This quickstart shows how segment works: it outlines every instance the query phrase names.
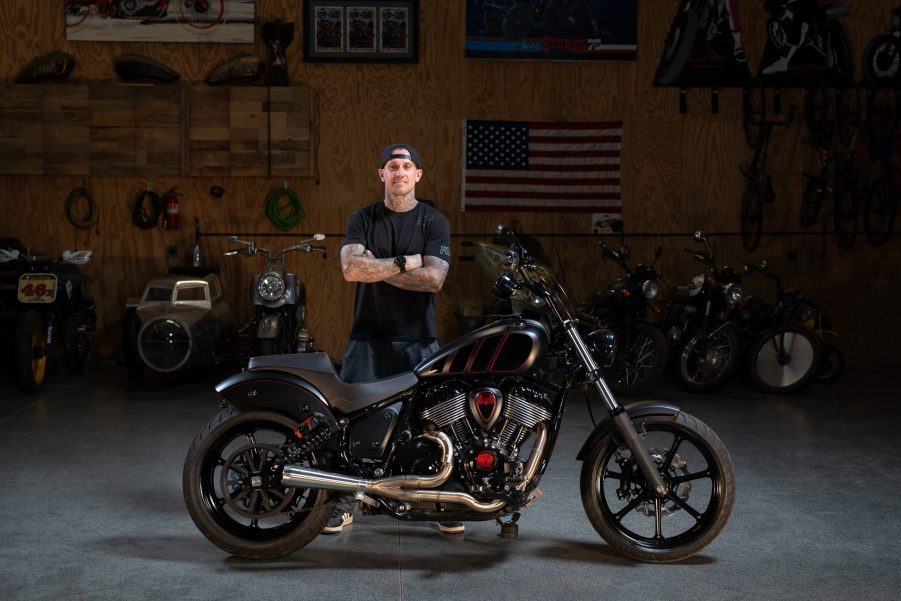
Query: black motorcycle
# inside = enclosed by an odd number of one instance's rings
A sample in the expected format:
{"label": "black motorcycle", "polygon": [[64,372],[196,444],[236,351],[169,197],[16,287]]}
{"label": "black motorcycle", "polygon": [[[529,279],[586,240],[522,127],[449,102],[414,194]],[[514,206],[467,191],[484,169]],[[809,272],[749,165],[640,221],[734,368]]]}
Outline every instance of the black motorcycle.
{"label": "black motorcycle", "polygon": [[2,239],[0,243],[0,278],[4,281],[0,295],[0,329],[13,330],[13,360],[16,376],[23,391],[29,393],[37,392],[42,388],[50,362],[67,370],[81,371],[88,361],[97,320],[95,304],[87,292],[88,277],[78,267],[90,261],[91,251],[66,251],[60,256],[42,256],[29,252],[16,239]]}
{"label": "black motorcycle", "polygon": [[[658,298],[659,278],[653,263],[649,266],[642,264],[637,265],[634,270],[629,268],[630,250],[623,242],[618,250],[611,248],[601,241],[602,259],[615,261],[626,274],[612,283],[608,289],[595,293],[590,303],[583,306],[580,318],[584,318],[585,325],[594,324],[597,328],[606,327],[615,334],[615,347],[610,364],[602,363],[603,372],[608,385],[615,394],[626,396],[636,396],[644,393],[660,379],[666,367],[668,359],[668,344],[663,332],[649,317],[657,321],[652,304]],[[654,261],[661,256],[663,250],[658,246]]]}
{"label": "black motorcycle", "polygon": [[248,368],[216,385],[225,407],[196,437],[187,454],[183,474],[184,499],[195,524],[209,540],[227,552],[243,558],[264,559],[286,555],[306,545],[319,534],[333,510],[337,493],[354,493],[364,513],[383,514],[400,520],[499,521],[504,535],[515,536],[521,510],[540,496],[538,484],[548,465],[559,432],[569,392],[587,383],[589,401],[600,402],[606,412],[576,455],[582,464],[581,497],[590,523],[614,549],[629,557],[648,562],[672,562],[697,554],[719,534],[731,514],[735,496],[734,470],[726,447],[708,426],[673,405],[653,401],[623,407],[615,400],[581,334],[565,291],[548,271],[536,265],[522,245],[509,240],[509,261],[495,284],[496,294],[537,298],[547,308],[547,324],[515,315],[503,316],[449,344],[409,372],[365,384],[347,384],[339,380],[325,352],[252,358]]}
{"label": "black motorcycle", "polygon": [[258,254],[265,256],[267,261],[264,271],[254,275],[251,284],[251,301],[254,307],[254,314],[250,322],[240,330],[244,331],[250,329],[254,331],[254,355],[272,355],[311,351],[313,342],[306,324],[307,311],[306,288],[296,274],[288,272],[285,263],[285,255],[294,252],[305,254],[320,252],[325,257],[326,248],[313,246],[311,242],[324,240],[324,234],[316,234],[311,238],[284,249],[275,255],[268,249],[256,246],[253,242],[240,241],[237,236],[229,236],[228,241],[233,244],[239,244],[241,248],[224,252],[227,257],[240,254],[246,257],[253,257]]}
{"label": "black motorcycle", "polygon": [[704,244],[705,250],[699,251],[686,248],[682,250],[705,265],[705,272],[694,277],[689,285],[676,287],[670,291],[670,301],[664,325],[672,345],[671,356],[675,361],[679,381],[690,391],[702,393],[710,392],[724,385],[737,369],[740,359],[741,338],[733,322],[737,317],[742,298],[741,277],[733,268],[726,266],[719,268],[716,264],[703,231],[694,233],[694,241]]}

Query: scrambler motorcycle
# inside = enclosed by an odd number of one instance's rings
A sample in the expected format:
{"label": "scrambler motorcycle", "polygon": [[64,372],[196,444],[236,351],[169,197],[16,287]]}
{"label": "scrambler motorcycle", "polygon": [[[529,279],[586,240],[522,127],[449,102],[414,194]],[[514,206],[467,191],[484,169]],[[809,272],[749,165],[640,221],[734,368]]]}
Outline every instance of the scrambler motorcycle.
{"label": "scrambler motorcycle", "polygon": [[[226,552],[247,559],[269,559],[292,553],[317,537],[331,514],[338,493],[353,493],[365,512],[405,520],[498,521],[502,535],[515,536],[521,511],[540,496],[539,483],[553,452],[570,392],[587,383],[589,404],[600,402],[605,412],[576,455],[583,462],[580,489],[585,512],[594,528],[618,553],[647,562],[672,562],[690,557],[712,542],[726,524],[736,499],[733,466],[725,445],[707,425],[673,405],[650,401],[621,407],[612,394],[574,317],[574,309],[561,285],[512,238],[506,268],[494,285],[500,296],[522,296],[546,312],[548,325],[516,315],[500,316],[439,350],[410,371],[366,384],[346,384],[338,378],[325,352],[251,358],[248,368],[216,385],[224,407],[193,440],[183,467],[183,494],[190,514],[202,534]],[[608,338],[604,331],[590,334],[596,346]]]}

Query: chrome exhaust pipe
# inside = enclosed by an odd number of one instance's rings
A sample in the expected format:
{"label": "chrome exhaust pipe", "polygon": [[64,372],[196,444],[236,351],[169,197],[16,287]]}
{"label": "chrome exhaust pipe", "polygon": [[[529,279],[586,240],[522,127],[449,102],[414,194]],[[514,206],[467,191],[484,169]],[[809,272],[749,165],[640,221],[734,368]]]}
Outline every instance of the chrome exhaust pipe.
{"label": "chrome exhaust pipe", "polygon": [[[442,466],[438,473],[432,476],[419,476],[407,475],[371,480],[318,470],[299,465],[284,465],[281,481],[282,485],[295,488],[321,489],[352,493],[358,496],[369,494],[402,501],[417,502],[449,503],[463,505],[475,511],[486,513],[496,511],[506,506],[506,501],[500,500],[485,503],[464,492],[428,490],[442,485],[447,481],[453,471],[453,445],[449,437],[442,432],[425,433],[421,436],[435,443],[442,449]],[[526,479],[517,488],[522,490],[536,473],[547,439],[546,428],[540,422],[537,426],[537,439],[525,468]]]}

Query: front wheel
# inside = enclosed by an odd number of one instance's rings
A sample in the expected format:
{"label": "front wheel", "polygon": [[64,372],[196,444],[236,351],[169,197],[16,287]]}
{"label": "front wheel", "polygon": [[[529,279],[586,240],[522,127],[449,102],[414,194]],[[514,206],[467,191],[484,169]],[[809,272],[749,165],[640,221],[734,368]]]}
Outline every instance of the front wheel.
{"label": "front wheel", "polygon": [[739,363],[739,351],[740,343],[739,336],[727,322],[714,322],[703,328],[694,331],[687,337],[679,357],[679,378],[684,387],[693,392],[704,393],[712,391],[724,385],[736,370]]}
{"label": "front wheel", "polygon": [[41,312],[31,310],[24,313],[17,325],[15,345],[16,350],[15,357],[16,374],[22,390],[27,393],[36,393],[43,387],[47,367],[46,328]]}
{"label": "front wheel", "polygon": [[617,349],[614,355],[612,366],[603,370],[605,380],[615,394],[623,396],[637,396],[643,394],[659,380],[667,364],[668,345],[662,330],[648,323],[638,322],[617,332]]}
{"label": "front wheel", "polygon": [[593,448],[582,466],[580,488],[583,505],[590,522],[603,539],[621,554],[640,561],[659,563],[679,561],[697,554],[716,538],[730,517],[735,499],[735,479],[732,461],[724,444],[706,424],[686,413],[681,412],[670,416],[652,416],[634,420],[633,425],[645,436],[642,442],[663,478],[668,491],[664,497],[658,497],[640,471],[633,456],[616,431],[612,431]]}
{"label": "front wheel", "polygon": [[753,385],[762,391],[773,394],[790,394],[796,392],[806,386],[815,378],[820,365],[820,344],[810,331],[800,326],[788,325],[767,333],[756,342],[750,351],[748,367],[750,380]]}
{"label": "front wheel", "polygon": [[[282,414],[266,411],[238,412],[232,408],[217,414],[193,441],[186,458],[183,471],[183,495],[190,515],[198,528],[208,540],[232,555],[249,559],[272,559],[289,554],[306,545],[320,533],[331,513],[334,505],[326,491],[283,487],[281,475],[298,422]],[[313,456],[307,456],[303,461],[291,461],[313,467],[317,462]]]}

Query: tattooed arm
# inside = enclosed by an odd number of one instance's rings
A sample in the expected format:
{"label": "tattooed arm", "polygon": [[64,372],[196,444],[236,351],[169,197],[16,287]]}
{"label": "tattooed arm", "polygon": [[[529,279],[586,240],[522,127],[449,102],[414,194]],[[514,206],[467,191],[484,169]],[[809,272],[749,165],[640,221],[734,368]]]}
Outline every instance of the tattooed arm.
{"label": "tattooed arm", "polygon": [[402,273],[392,258],[378,259],[361,244],[347,244],[341,250],[341,264],[345,281],[370,283],[382,281],[403,289],[414,291],[437,292],[443,285],[449,266],[447,262],[435,257],[416,255],[406,255],[406,271]]}

